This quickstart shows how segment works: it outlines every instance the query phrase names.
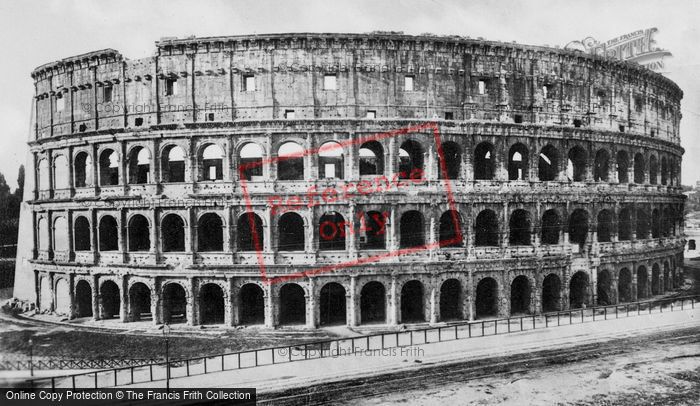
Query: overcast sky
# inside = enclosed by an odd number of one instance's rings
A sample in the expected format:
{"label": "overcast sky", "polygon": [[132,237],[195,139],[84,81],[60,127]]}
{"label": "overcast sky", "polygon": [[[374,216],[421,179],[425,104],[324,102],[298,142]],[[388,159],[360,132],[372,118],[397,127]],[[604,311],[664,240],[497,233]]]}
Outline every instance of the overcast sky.
{"label": "overcast sky", "polygon": [[226,1],[220,0],[107,1],[51,0],[0,0],[0,47],[3,51],[0,80],[0,117],[3,123],[0,153],[0,169],[12,187],[16,187],[17,169],[25,160],[33,87],[29,74],[36,66],[66,57],[104,48],[114,48],[131,60],[153,55],[155,41],[164,36],[202,36],[286,32],[366,32],[375,30],[402,31],[408,34],[430,33],[467,36],[537,45],[561,45],[590,36],[603,41],[643,28],[658,27],[656,39],[658,46],[669,49],[675,57],[666,60],[667,75],[683,88],[681,139],[686,152],[683,161],[683,184],[693,184],[700,179],[700,142],[696,133],[700,125],[700,82],[696,73],[700,68],[700,0],[586,0],[574,1],[552,0],[453,0],[336,1],[326,0],[295,1],[285,0]]}

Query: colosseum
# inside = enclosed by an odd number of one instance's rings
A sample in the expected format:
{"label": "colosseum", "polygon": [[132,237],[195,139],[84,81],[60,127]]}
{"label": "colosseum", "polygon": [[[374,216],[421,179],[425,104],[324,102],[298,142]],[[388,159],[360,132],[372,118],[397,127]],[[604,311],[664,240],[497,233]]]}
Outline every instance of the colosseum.
{"label": "colosseum", "polygon": [[[366,34],[272,34],[159,40],[151,57],[130,61],[111,48],[43,64],[32,72],[36,91],[33,99],[28,180],[22,217],[15,295],[46,311],[69,317],[132,322],[276,326],[381,325],[428,323],[542,313],[580,307],[642,300],[675,288],[681,280],[684,248],[680,167],[683,151],[679,135],[681,89],[669,79],[639,66],[568,50],[455,37],[378,32]],[[304,192],[404,177],[418,169],[421,182],[404,182],[404,188],[311,204],[287,198]],[[319,274],[310,270],[339,263],[355,264]],[[426,123],[440,130],[439,144],[431,131],[422,131]],[[269,278],[289,277],[275,284],[261,274],[260,259]],[[444,184],[451,185],[453,200],[450,204]],[[281,211],[276,201],[293,201]]]}

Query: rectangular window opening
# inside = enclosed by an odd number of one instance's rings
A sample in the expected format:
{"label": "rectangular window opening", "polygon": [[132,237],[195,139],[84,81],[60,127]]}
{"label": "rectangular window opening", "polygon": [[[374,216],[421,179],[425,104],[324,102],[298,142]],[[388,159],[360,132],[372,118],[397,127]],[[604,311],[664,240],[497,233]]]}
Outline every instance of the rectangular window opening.
{"label": "rectangular window opening", "polygon": [[324,75],[324,90],[336,90],[337,82],[337,76],[334,74],[326,74],[328,75]]}
{"label": "rectangular window opening", "polygon": [[523,116],[519,114],[516,114],[514,117],[514,122],[517,123],[522,123],[523,121]]}
{"label": "rectangular window opening", "polygon": [[135,118],[135,126],[142,126],[143,124],[143,118],[139,117],[137,118]]}
{"label": "rectangular window opening", "polygon": [[454,118],[454,113],[452,112],[445,112],[444,115],[444,119],[447,120],[453,120]]}
{"label": "rectangular window opening", "polygon": [[414,91],[414,78],[415,77],[408,75],[404,77],[404,90],[407,91]]}
{"label": "rectangular window opening", "polygon": [[165,81],[165,95],[168,96],[173,96],[177,94],[177,79],[175,78],[167,78]]}
{"label": "rectangular window opening", "polygon": [[285,110],[285,111],[284,115],[285,119],[294,119],[295,117],[295,111],[293,110]]}
{"label": "rectangular window opening", "polygon": [[206,117],[206,120],[211,122],[215,120],[215,116],[214,113],[208,113]]}
{"label": "rectangular window opening", "polygon": [[486,84],[485,80],[479,80],[478,83],[478,93],[479,95],[483,95],[486,94]]}
{"label": "rectangular window opening", "polygon": [[376,110],[367,110],[366,114],[366,118],[369,119],[375,119],[376,117]]}
{"label": "rectangular window opening", "polygon": [[625,131],[625,126],[623,125],[619,125],[619,132],[624,133]]}
{"label": "rectangular window opening", "polygon": [[107,86],[103,87],[103,102],[106,103],[110,103],[112,100],[113,87],[111,86]]}
{"label": "rectangular window opening", "polygon": [[578,128],[582,126],[582,120],[580,119],[574,119],[573,121],[574,127]]}
{"label": "rectangular window opening", "polygon": [[56,111],[63,111],[65,107],[65,99],[62,97],[58,97],[56,100],[55,105],[56,103]]}
{"label": "rectangular window opening", "polygon": [[244,75],[243,78],[243,91],[248,92],[252,92],[256,90],[255,77],[254,75]]}

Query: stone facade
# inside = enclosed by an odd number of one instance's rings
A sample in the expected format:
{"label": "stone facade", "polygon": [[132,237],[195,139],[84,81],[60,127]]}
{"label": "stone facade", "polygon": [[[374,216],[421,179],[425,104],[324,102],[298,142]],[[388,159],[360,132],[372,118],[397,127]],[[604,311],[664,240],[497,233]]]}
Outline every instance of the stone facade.
{"label": "stone facade", "polygon": [[[559,310],[579,306],[637,300],[673,288],[680,279],[683,262],[683,198],[680,187],[681,148],[679,134],[681,90],[671,81],[639,66],[556,49],[447,37],[376,34],[293,34],[181,39],[157,42],[155,57],[127,61],[115,50],[99,51],[40,66],[33,73],[36,91],[30,140],[30,177],[21,225],[28,230],[18,254],[15,296],[35,302],[40,309],[76,317],[117,318],[124,322],[150,317],[154,323],[304,325],[430,322]],[[408,191],[301,209],[285,220],[271,209],[268,197],[396,173],[405,163],[424,170],[427,182]],[[448,160],[442,173],[433,136],[419,133],[383,139],[375,146],[354,144],[332,159],[333,176],[318,156],[306,155],[291,176],[276,160],[245,176],[237,170],[241,163],[277,156],[286,143],[309,151],[327,143],[353,140],[428,121],[437,122]],[[261,280],[250,229],[257,226],[269,276],[280,276],[437,240],[452,233],[442,179],[451,178],[463,241],[334,272],[271,285]],[[386,213],[386,233],[372,236],[352,234],[328,246],[319,236],[319,223],[327,212],[356,224],[369,212]],[[255,217],[248,217],[239,177],[247,176]]]}

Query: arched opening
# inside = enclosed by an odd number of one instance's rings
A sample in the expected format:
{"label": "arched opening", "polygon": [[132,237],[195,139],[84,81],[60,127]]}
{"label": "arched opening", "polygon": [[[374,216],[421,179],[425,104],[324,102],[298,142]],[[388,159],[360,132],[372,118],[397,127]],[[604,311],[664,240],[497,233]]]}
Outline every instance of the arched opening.
{"label": "arched opening", "polygon": [[200,320],[201,324],[223,324],[225,320],[225,304],[224,293],[222,289],[218,284],[213,283],[209,283],[200,287],[199,296],[199,300]]}
{"label": "arched opening", "polygon": [[162,220],[161,225],[162,247],[164,252],[181,252],[185,251],[185,235],[184,222],[180,216],[176,214],[167,214]]}
{"label": "arched opening", "polygon": [[570,243],[575,244],[583,245],[586,243],[589,226],[588,213],[583,209],[577,209],[570,215],[569,224],[569,237]]}
{"label": "arched opening", "polygon": [[602,210],[598,213],[597,222],[597,236],[598,242],[610,242],[612,238],[613,224],[613,220],[612,213],[608,210]]}
{"label": "arched opening", "polygon": [[580,308],[587,304],[588,304],[588,290],[589,280],[588,275],[584,272],[581,271],[574,274],[571,279],[569,288],[570,308],[573,309]]}
{"label": "arched opening", "polygon": [[478,215],[475,221],[475,246],[499,246],[499,239],[498,220],[495,213],[491,210],[483,210]]}
{"label": "arched opening", "polygon": [[610,157],[608,151],[604,149],[599,149],[596,154],[594,169],[594,181],[603,181],[607,182],[609,179],[609,161]]}
{"label": "arched opening", "polygon": [[618,240],[622,241],[631,240],[632,228],[632,221],[630,209],[624,207],[620,212],[618,218]]}
{"label": "arched opening", "polygon": [[422,214],[414,210],[410,210],[402,214],[400,221],[400,248],[408,248],[419,247],[425,245],[424,226],[424,220]]}
{"label": "arched opening", "polygon": [[54,189],[58,190],[65,189],[69,188],[69,167],[67,159],[64,155],[59,155],[54,158],[53,164],[54,166]]}
{"label": "arched opening", "polygon": [[161,159],[161,164],[162,182],[170,183],[185,182],[185,155],[183,149],[178,146],[171,145],[163,149]]}
{"label": "arched opening", "polygon": [[667,185],[668,183],[668,174],[669,170],[668,165],[668,161],[666,157],[662,157],[661,160],[661,184],[663,185]]}
{"label": "arched opening", "polygon": [[43,217],[38,220],[38,226],[39,243],[37,249],[45,251],[49,249],[49,231],[47,219]]}
{"label": "arched opening", "polygon": [[103,282],[100,288],[100,305],[101,319],[108,319],[120,316],[120,290],[116,283],[108,280]]}
{"label": "arched opening", "polygon": [[147,285],[140,282],[136,282],[129,288],[129,299],[130,321],[148,320],[152,319],[151,302],[151,292]]}
{"label": "arched opening", "polygon": [[618,280],[618,292],[619,302],[629,302],[633,300],[632,289],[632,278],[630,270],[626,268],[620,269]]}
{"label": "arched opening", "polygon": [[638,208],[636,212],[637,213],[636,232],[636,240],[647,239],[649,236],[650,227],[649,222],[649,217],[646,211],[642,208]]}
{"label": "arched opening", "polygon": [[183,323],[187,322],[187,316],[186,312],[187,306],[187,296],[184,288],[179,283],[167,283],[163,289],[163,307],[162,311],[163,315],[163,322],[168,324]]}
{"label": "arched opening", "polygon": [[332,179],[344,179],[344,158],[343,147],[338,142],[326,142],[320,147],[318,152],[319,160],[319,175],[321,178]]}
{"label": "arched opening", "polygon": [[280,324],[285,325],[305,324],[306,320],[306,309],[305,292],[299,285],[292,283],[287,283],[280,290]]}
{"label": "arched opening", "polygon": [[634,158],[634,183],[639,184],[644,184],[645,180],[645,163],[643,155],[641,153],[637,153]]}
{"label": "arched opening", "polygon": [[237,246],[239,251],[262,251],[264,248],[264,244],[263,223],[261,218],[256,214],[252,212],[246,212],[239,216],[237,222]]}
{"label": "arched opening", "polygon": [[223,228],[223,223],[221,217],[215,213],[206,213],[199,218],[197,230],[198,242],[197,246],[199,252],[210,252],[223,251],[223,237],[224,233]]}
{"label": "arched opening", "polygon": [[75,219],[74,226],[74,247],[75,251],[89,251],[91,248],[91,234],[89,221],[84,216],[80,216]]}
{"label": "arched opening", "polygon": [[552,312],[561,310],[561,281],[558,275],[554,274],[549,274],[544,278],[542,286],[542,312]]}
{"label": "arched opening", "polygon": [[541,243],[547,245],[555,245],[559,243],[559,239],[561,227],[559,216],[555,209],[549,209],[544,212],[542,217],[541,236]]}
{"label": "arched opening", "polygon": [[510,147],[508,158],[508,172],[509,180],[524,180],[528,178],[528,161],[529,153],[527,147],[521,143],[517,143]]}
{"label": "arched opening", "polygon": [[71,300],[70,293],[68,285],[68,281],[64,278],[61,278],[56,281],[54,293],[55,293],[55,313],[62,315],[70,315],[71,309]]}
{"label": "arched opening", "polygon": [[360,176],[375,175],[382,175],[384,172],[384,150],[381,144],[376,141],[369,141],[361,144],[359,151],[359,166]]}
{"label": "arched opening", "polygon": [[117,223],[114,217],[105,214],[100,220],[98,229],[99,235],[99,251],[114,251],[118,250],[118,228]]}
{"label": "arched opening", "polygon": [[628,183],[629,181],[628,172],[629,174],[629,159],[628,155],[626,151],[619,151],[617,154],[617,165],[618,183]]}
{"label": "arched opening", "polygon": [[386,323],[386,292],[383,284],[376,281],[371,281],[364,285],[360,294],[360,302],[361,324],[380,323]]}
{"label": "arched opening", "polygon": [[401,144],[399,151],[399,179],[406,179],[410,178],[412,173],[422,173],[424,170],[424,154],[423,149],[418,142],[411,140],[407,140]]}
{"label": "arched opening", "polygon": [[131,217],[128,224],[128,247],[129,251],[148,251],[151,245],[150,240],[149,221],[142,215],[138,215],[138,214]]}
{"label": "arched opening", "polygon": [[135,147],[130,151],[128,158],[128,178],[130,184],[143,184],[150,183],[150,163],[151,157],[148,149],[141,147]]}
{"label": "arched opening", "polygon": [[67,221],[65,217],[57,217],[54,221],[53,244],[53,248],[55,252],[68,252],[68,228]]}
{"label": "arched opening", "polygon": [[346,324],[346,290],[340,283],[331,282],[324,285],[320,292],[320,325],[342,325]]}
{"label": "arched opening", "polygon": [[264,292],[262,288],[256,284],[252,283],[248,283],[241,286],[239,293],[239,323],[245,325],[249,325],[264,324],[264,311],[265,307],[264,302]]}
{"label": "arched opening", "polygon": [[38,181],[37,190],[44,191],[50,189],[49,174],[49,165],[47,159],[43,159],[39,161],[38,168]]}
{"label": "arched opening", "polygon": [[215,181],[223,179],[223,160],[224,154],[220,146],[213,144],[209,144],[201,150],[200,155],[198,160],[200,164],[199,181]]}
{"label": "arched opening", "polygon": [[448,279],[442,283],[440,290],[440,319],[443,321],[458,320],[463,318],[461,305],[462,303],[462,292],[461,283],[456,279]]}
{"label": "arched opening", "polygon": [[334,212],[329,212],[323,214],[319,220],[319,250],[325,251],[328,250],[345,250],[346,246],[345,235],[346,237],[346,224],[344,218],[340,213]]}
{"label": "arched opening", "polygon": [[411,280],[404,284],[401,291],[401,322],[406,323],[425,322],[423,288],[422,283],[416,280]]}
{"label": "arched opening", "polygon": [[365,213],[361,220],[363,223],[360,227],[360,241],[362,249],[386,249],[386,237],[387,233],[386,228],[389,219],[382,213],[375,211],[370,211]]}
{"label": "arched opening", "polygon": [[519,208],[511,213],[509,224],[509,245],[513,246],[524,245],[531,245],[531,226],[530,215],[528,211]]}
{"label": "arched opening", "polygon": [[100,186],[119,185],[119,158],[117,153],[110,149],[105,149],[100,155],[99,160],[99,164]]}
{"label": "arched opening", "polygon": [[303,251],[305,247],[304,226],[304,222],[301,216],[296,213],[285,213],[279,218],[278,225],[278,251]]}
{"label": "arched opening", "polygon": [[653,185],[657,184],[658,180],[658,162],[656,156],[652,155],[651,155],[649,159],[649,183]]}
{"label": "arched opening", "polygon": [[482,142],[475,147],[474,158],[474,176],[475,180],[493,180],[495,175],[494,152],[493,145],[487,142]]}
{"label": "arched opening", "polygon": [[487,276],[477,283],[475,306],[476,318],[493,317],[498,315],[498,288],[496,280]]}
{"label": "arched opening", "polygon": [[652,267],[652,272],[651,291],[652,295],[657,295],[662,293],[661,290],[660,269],[659,265],[655,263]]}
{"label": "arched opening", "polygon": [[548,145],[541,150],[539,157],[538,170],[538,176],[540,181],[552,181],[556,180],[558,169],[558,153],[555,147]]}
{"label": "arched opening", "polygon": [[461,148],[456,142],[446,142],[442,144],[442,155],[439,159],[444,160],[446,174],[442,172],[442,165],[439,170],[439,179],[459,179],[461,168]]}
{"label": "arched opening", "polygon": [[528,314],[530,311],[530,302],[531,290],[529,281],[527,277],[522,274],[514,279],[511,285],[510,296],[510,306],[511,304],[510,313],[511,315],[522,314]]}
{"label": "arched opening", "polygon": [[92,289],[89,283],[85,280],[81,280],[76,283],[75,291],[75,295],[76,307],[75,309],[77,318],[84,317],[93,317],[92,300]]}
{"label": "arched opening", "polygon": [[643,299],[648,297],[648,276],[646,267],[640,266],[637,270],[637,299]]}
{"label": "arched opening", "polygon": [[283,181],[290,180],[304,180],[304,150],[300,145],[294,142],[285,142],[279,147],[278,152],[277,171],[278,179]]}
{"label": "arched opening", "polygon": [[654,238],[659,238],[661,233],[661,222],[660,213],[658,209],[654,209],[652,212],[651,225],[651,237]]}
{"label": "arched opening", "polygon": [[76,154],[74,162],[74,179],[75,187],[85,187],[88,185],[92,184],[92,176],[93,172],[92,159],[87,152],[83,151]]}
{"label": "arched opening", "polygon": [[50,283],[47,276],[46,278],[45,276],[40,278],[39,309],[43,311],[50,311],[52,306],[51,289]]}
{"label": "arched opening", "polygon": [[596,288],[597,300],[597,305],[602,306],[610,305],[615,303],[613,293],[612,277],[608,270],[603,270],[598,272],[597,277],[597,284]]}
{"label": "arched opening", "polygon": [[239,174],[244,179],[250,181],[258,180],[259,178],[263,176],[263,150],[258,144],[252,143],[247,143],[239,150]]}
{"label": "arched opening", "polygon": [[439,223],[439,243],[441,247],[462,247],[461,218],[458,212],[454,210],[448,210],[441,215]]}
{"label": "arched opening", "polygon": [[586,165],[587,155],[584,149],[578,146],[571,148],[568,155],[567,174],[568,181],[576,182],[585,181],[586,173]]}

